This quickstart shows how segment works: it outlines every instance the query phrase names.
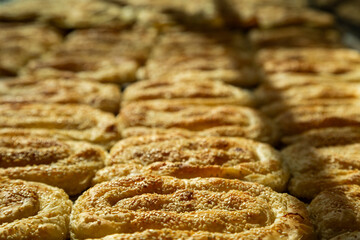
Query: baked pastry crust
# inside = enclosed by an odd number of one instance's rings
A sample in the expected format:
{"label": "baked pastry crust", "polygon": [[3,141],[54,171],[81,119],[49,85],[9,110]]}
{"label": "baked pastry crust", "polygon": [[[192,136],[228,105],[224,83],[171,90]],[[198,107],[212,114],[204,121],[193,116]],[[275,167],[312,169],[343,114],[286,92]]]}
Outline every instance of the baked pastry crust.
{"label": "baked pastry crust", "polygon": [[357,151],[359,147],[360,137],[360,130],[350,128],[336,129],[317,130],[317,134],[309,135],[301,141],[289,146],[282,151],[283,160],[288,167],[292,175],[288,188],[291,194],[298,197],[310,199],[314,198],[318,193],[325,189],[336,186],[350,184],[360,184],[360,173],[358,161],[359,155]]}
{"label": "baked pastry crust", "polygon": [[247,107],[227,105],[213,106],[208,106],[198,105],[194,106],[190,105],[174,104],[170,101],[164,100],[159,100],[156,105],[144,102],[134,103],[129,104],[123,107],[118,117],[119,128],[122,132],[123,137],[132,135],[134,129],[134,135],[139,135],[139,133],[150,133],[157,129],[167,129],[171,131],[173,128],[178,129],[183,129],[188,130],[184,135],[190,131],[194,134],[202,136],[220,136],[243,137],[265,142],[275,142],[277,138],[277,132],[275,127],[271,121],[257,111]]}
{"label": "baked pastry crust", "polygon": [[177,32],[166,34],[160,38],[159,42],[154,49],[144,69],[142,78],[157,79],[161,79],[165,78],[172,79],[181,79],[185,78],[198,79],[207,79],[218,80],[237,85],[244,86],[252,86],[257,83],[258,77],[251,59],[251,52],[244,50],[244,44],[241,48],[236,41],[245,42],[240,35],[234,34],[227,32],[217,32],[218,35],[207,33],[200,33]]}
{"label": "baked pastry crust", "polygon": [[27,135],[20,136],[20,134],[8,132],[0,135],[0,147],[1,151],[0,172],[0,176],[7,177],[13,179],[21,179],[29,181],[41,182],[64,189],[70,195],[75,195],[80,193],[89,187],[92,179],[96,171],[103,167],[104,161],[106,157],[105,151],[101,148],[85,142],[69,141],[36,136]]}
{"label": "baked pastry crust", "polygon": [[288,177],[287,171],[282,167],[281,159],[277,151],[268,145],[250,140],[241,138],[211,137],[186,137],[175,135],[147,135],[149,136],[134,137],[125,139],[117,143],[111,150],[109,158],[106,161],[106,165],[110,166],[99,171],[94,179],[94,183],[106,181],[119,177],[139,174],[164,175],[180,178],[213,177],[220,177],[230,179],[237,179],[259,183],[268,186],[277,191],[284,191],[287,183]]}
{"label": "baked pastry crust", "polygon": [[18,180],[11,180],[0,177],[0,194],[1,198],[0,205],[0,239],[12,239],[17,240],[28,239],[41,240],[66,239],[68,235],[69,216],[71,211],[72,204],[68,197],[63,190],[43,184]]}
{"label": "baked pastry crust", "polygon": [[86,141],[107,147],[110,147],[113,143],[119,139],[119,134],[117,130],[115,117],[112,114],[103,112],[97,109],[84,105],[69,104],[65,105],[55,104],[28,104],[23,103],[19,104],[0,104],[0,128],[2,131],[15,130],[15,131],[32,133],[33,131],[40,135],[51,135],[69,139]]}
{"label": "baked pastry crust", "polygon": [[16,75],[21,68],[27,64],[27,62],[42,55],[44,53],[60,43],[62,38],[56,30],[47,26],[36,24],[19,24],[1,23],[0,26],[0,76]]}
{"label": "baked pastry crust", "polygon": [[340,100],[345,99],[343,100],[360,99],[360,83],[347,83],[337,82],[336,84],[332,83],[310,84],[303,86],[297,86],[286,89],[281,89],[281,90],[270,88],[265,85],[260,86],[255,92],[255,95],[261,104],[267,104],[272,103],[277,101],[288,102],[297,102],[301,103],[301,101],[306,100],[319,100],[326,99],[333,100],[335,99]]}
{"label": "baked pastry crust", "polygon": [[354,239],[359,236],[360,214],[359,202],[360,200],[359,195],[360,187],[357,185],[347,185],[343,186],[340,186],[328,189],[320,193],[311,203],[308,208],[312,219],[315,225],[319,238],[324,239]]}
{"label": "baked pastry crust", "polygon": [[331,29],[323,29],[315,28],[303,27],[289,26],[291,27],[286,27],[270,29],[255,29],[250,32],[249,35],[251,43],[258,48],[288,47],[341,47],[341,37],[338,31]]}
{"label": "baked pastry crust", "polygon": [[290,239],[312,239],[313,231],[304,206],[300,201],[286,194],[279,194],[269,188],[259,184],[218,178],[199,178],[187,180],[161,176],[138,176],[134,177],[121,178],[99,184],[85,192],[76,202],[73,208],[70,227],[72,239],[81,239],[101,237],[117,233],[123,233],[124,239],[128,239],[148,236],[154,238],[172,229],[169,239],[178,239],[185,236],[193,235],[193,239],[204,239],[200,237],[231,239],[259,239],[288,237]]}
{"label": "baked pastry crust", "polygon": [[198,79],[195,81],[192,79],[184,79],[180,81],[176,81],[171,79],[154,79],[152,80],[146,80],[135,83],[126,88],[124,92],[122,105],[137,101],[144,101],[153,103],[155,106],[157,100],[166,99],[176,104],[210,105],[208,106],[227,104],[232,105],[255,106],[255,101],[251,92],[226,84],[220,81],[208,80],[202,80]]}
{"label": "baked pastry crust", "polygon": [[289,136],[299,134],[313,129],[317,129],[335,127],[358,127],[360,122],[360,115],[359,117],[360,108],[356,105],[308,105],[306,106],[300,106],[294,107],[284,112],[277,117],[274,122],[279,128],[281,136]]}
{"label": "baked pastry crust", "polygon": [[9,103],[53,103],[70,104],[68,103],[85,104],[106,111],[116,113],[119,111],[120,101],[120,92],[117,86],[108,84],[107,85],[98,83],[74,79],[69,80],[61,79],[46,79],[42,81],[39,81],[32,78],[19,78],[17,79],[2,80],[0,83],[0,104]]}
{"label": "baked pastry crust", "polygon": [[322,27],[328,27],[334,25],[334,19],[332,15],[327,13],[311,9],[306,7],[306,1],[264,0],[227,0],[226,2],[225,9],[228,16],[228,21],[237,26],[247,27],[272,28],[293,25],[301,26]]}
{"label": "baked pastry crust", "polygon": [[342,48],[333,49],[325,48],[285,48],[281,49],[264,49],[259,51],[257,57],[257,61],[260,65],[263,71],[267,74],[285,72],[305,73],[328,74],[344,74],[358,69],[360,65],[360,55],[358,51],[350,49]]}

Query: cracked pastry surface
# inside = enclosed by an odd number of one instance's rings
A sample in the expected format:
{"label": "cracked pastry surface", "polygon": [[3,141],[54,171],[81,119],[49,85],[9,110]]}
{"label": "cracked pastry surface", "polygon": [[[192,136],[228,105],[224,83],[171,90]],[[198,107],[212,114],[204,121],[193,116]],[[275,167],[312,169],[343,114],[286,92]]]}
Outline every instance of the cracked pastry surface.
{"label": "cracked pastry surface", "polygon": [[18,103],[14,104],[0,104],[0,127],[1,131],[11,130],[32,133],[33,131],[40,135],[52,135],[56,137],[60,137],[69,139],[86,141],[108,147],[115,141],[119,139],[119,134],[117,130],[115,117],[110,113],[103,112],[97,109],[84,105],[69,104],[65,105],[55,104],[33,104]]}
{"label": "cracked pastry surface", "polygon": [[241,138],[211,137],[186,137],[175,135],[147,135],[149,136],[133,137],[119,141],[111,150],[110,155],[106,162],[107,167],[99,171],[94,179],[95,183],[106,181],[119,177],[139,174],[162,175],[171,176],[179,178],[212,177],[220,177],[230,179],[237,179],[260,183],[270,187],[277,191],[284,191],[288,176],[287,172],[282,166],[282,161],[277,151],[268,145],[250,140]]}
{"label": "cracked pastry surface", "polygon": [[156,105],[156,100],[166,99],[176,104],[214,105],[228,104],[233,105],[253,106],[255,103],[253,96],[249,91],[226,84],[220,81],[208,80],[202,80],[198,79],[195,81],[192,79],[185,79],[177,81],[170,79],[154,79],[152,80],[146,80],[135,83],[126,88],[124,92],[122,104],[127,104],[132,102],[141,101],[152,102]]}
{"label": "cracked pastry surface", "polygon": [[123,107],[118,117],[119,128],[123,137],[148,133],[155,131],[159,132],[170,132],[174,129],[184,132],[184,135],[191,134],[205,136],[220,136],[243,137],[265,142],[274,142],[277,138],[277,132],[275,127],[271,121],[257,111],[247,107],[229,105],[209,106],[199,105],[195,106],[180,104],[174,104],[170,101],[164,100],[158,100],[156,105],[144,102],[138,103],[132,103]]}
{"label": "cracked pastry surface", "polygon": [[360,55],[358,51],[350,49],[340,48],[336,49],[322,48],[285,48],[281,49],[264,49],[259,51],[257,55],[257,61],[260,65],[263,71],[267,74],[285,72],[306,73],[327,74],[344,74],[358,69],[360,65]]}
{"label": "cracked pastry surface", "polygon": [[258,48],[288,47],[341,47],[341,37],[338,31],[331,29],[320,29],[305,27],[299,27],[289,26],[291,27],[286,27],[270,29],[254,29],[249,33],[250,41]]}
{"label": "cracked pastry surface", "polygon": [[282,150],[282,154],[284,162],[288,167],[292,175],[288,188],[291,194],[295,196],[310,199],[314,198],[318,193],[325,189],[339,185],[354,184],[360,185],[360,173],[359,156],[358,152],[360,148],[360,132],[358,128],[350,128],[336,129],[328,128],[330,129],[319,130],[306,138],[301,139],[296,143],[289,146]]}
{"label": "cracked pastry surface", "polygon": [[62,38],[56,30],[47,26],[39,24],[20,24],[2,23],[0,26],[0,76],[17,75],[20,69],[28,63],[32,59],[37,58],[61,42]]}
{"label": "cracked pastry surface", "polygon": [[0,104],[7,103],[53,103],[68,104],[72,103],[89,105],[102,110],[116,113],[119,111],[120,101],[120,92],[117,86],[108,84],[103,84],[75,79],[71,79],[67,80],[63,79],[48,79],[40,81],[30,78],[17,78],[19,79],[2,80],[0,83]]}
{"label": "cracked pastry surface", "polygon": [[44,183],[64,189],[70,195],[78,194],[89,187],[92,179],[96,171],[103,167],[106,154],[103,149],[85,142],[71,141],[56,139],[49,137],[43,137],[28,135],[22,135],[9,132],[0,134],[0,153],[1,157],[0,164],[0,176],[11,178]]}
{"label": "cracked pastry surface", "polygon": [[360,221],[360,203],[359,205],[360,198],[359,194],[360,188],[358,185],[345,185],[327,189],[320,193],[311,203],[308,208],[319,238],[324,239],[340,240],[351,239],[356,239],[359,235],[360,227],[359,229]]}
{"label": "cracked pastry surface", "polygon": [[171,177],[149,176],[138,176],[116,179],[111,181],[98,184],[84,193],[76,202],[73,208],[70,227],[72,239],[98,238],[121,232],[123,239],[129,239],[149,236],[153,239],[172,230],[169,239],[177,239],[183,236],[191,236],[195,239],[213,238],[217,237],[221,239],[258,239],[287,237],[291,239],[313,239],[313,230],[308,218],[307,212],[303,203],[286,194],[280,194],[263,185],[235,180],[216,178],[200,178],[184,180]]}
{"label": "cracked pastry surface", "polygon": [[1,198],[0,203],[0,239],[10,239],[19,240],[23,239],[46,240],[52,240],[54,239],[65,240],[68,235],[69,216],[71,211],[72,204],[69,198],[63,190],[40,183],[30,182],[19,180],[12,180],[0,177],[0,194]]}

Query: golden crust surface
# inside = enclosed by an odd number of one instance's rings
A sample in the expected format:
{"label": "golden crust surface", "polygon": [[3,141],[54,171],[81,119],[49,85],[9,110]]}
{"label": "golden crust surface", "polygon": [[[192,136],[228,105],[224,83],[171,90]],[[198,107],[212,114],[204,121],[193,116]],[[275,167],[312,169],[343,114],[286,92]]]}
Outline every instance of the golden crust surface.
{"label": "golden crust surface", "polygon": [[120,92],[117,86],[108,84],[107,85],[98,83],[74,79],[64,80],[66,79],[48,79],[40,81],[30,78],[4,80],[0,82],[0,104],[9,103],[42,103],[79,104],[85,104],[106,111],[116,113],[119,111],[120,101]]}
{"label": "golden crust surface", "polygon": [[0,105],[0,130],[14,130],[31,133],[32,131],[36,131],[40,134],[59,136],[69,139],[86,141],[108,147],[115,141],[119,139],[119,134],[117,130],[115,118],[112,114],[100,111],[100,110],[84,105],[69,104],[65,105],[55,104],[27,104],[24,103],[20,104],[4,104]]}
{"label": "golden crust surface", "polygon": [[[228,105],[212,106],[207,106],[199,105],[195,106],[178,104],[176,105],[170,101],[164,100],[158,100],[156,105],[144,102],[138,103],[132,103],[127,105],[122,109],[118,118],[120,128],[123,136],[131,136],[134,128],[134,135],[146,132],[150,133],[154,129],[184,129],[197,135],[208,136],[222,136],[243,137],[257,140],[265,142],[275,142],[277,137],[277,132],[271,121],[255,110],[245,107]],[[140,126],[141,130],[137,131]]]}
{"label": "golden crust surface", "polygon": [[29,181],[41,182],[64,189],[70,195],[78,194],[89,187],[92,179],[96,171],[103,167],[106,156],[105,152],[102,148],[83,142],[61,140],[48,137],[49,138],[29,135],[16,136],[16,132],[13,133],[9,132],[0,134],[0,153],[1,157],[0,164],[0,176],[7,177],[13,179],[21,179]]}
{"label": "golden crust surface", "polygon": [[359,195],[360,187],[357,185],[346,185],[332,188],[325,190],[318,195],[316,197],[309,206],[310,215],[315,225],[318,236],[322,239],[356,239],[359,235],[360,227],[360,199]]}
{"label": "golden crust surface", "polygon": [[302,141],[289,146],[282,151],[283,160],[288,167],[292,175],[289,186],[289,192],[295,196],[310,199],[314,198],[317,194],[323,190],[334,186],[350,184],[360,184],[360,167],[358,163],[359,155],[358,150],[360,146],[360,133],[359,129],[346,128],[348,129],[333,129],[317,130],[317,134],[310,135]]}
{"label": "golden crust surface", "polygon": [[360,65],[360,55],[358,51],[344,48],[335,49],[323,48],[285,48],[281,49],[265,49],[258,51],[257,60],[265,73],[277,73],[284,72],[330,74],[343,74],[358,69]]}
{"label": "golden crust surface", "polygon": [[320,29],[304,27],[296,27],[292,26],[290,27],[286,27],[270,29],[255,29],[250,32],[249,35],[251,41],[257,48],[288,47],[342,47],[340,33],[333,29]]}
{"label": "golden crust surface", "polygon": [[178,104],[207,105],[222,105],[226,104],[235,105],[254,106],[254,99],[251,92],[226,84],[220,81],[208,80],[201,80],[185,79],[178,81],[170,79],[155,79],[153,80],[147,80],[138,82],[131,85],[125,89],[123,99],[123,104],[138,101],[156,102],[156,100],[162,99],[166,99]]}
{"label": "golden crust surface", "polygon": [[[156,79],[167,78],[174,78],[209,79],[218,80],[242,86],[252,86],[257,83],[257,74],[251,60],[251,53],[243,48],[247,45],[241,36],[224,32],[218,33],[220,36],[208,33],[199,33],[177,32],[163,35],[154,49],[144,69],[144,78]],[[239,42],[245,43],[239,47]]]}
{"label": "golden crust surface", "polygon": [[[102,237],[117,233],[122,233],[125,240],[140,236],[149,236],[154,239],[168,229],[174,231],[168,239],[177,239],[182,236],[196,234],[212,237],[218,236],[222,239],[274,239],[282,237],[290,239],[312,239],[313,235],[312,227],[309,221],[305,207],[300,201],[286,194],[279,194],[270,189],[259,184],[218,178],[199,178],[187,180],[161,176],[135,176],[137,177],[120,178],[99,184],[85,192],[76,202],[73,209],[70,226],[72,239],[81,239]],[[194,239],[202,239],[200,236]],[[151,229],[155,230],[152,235]]]}
{"label": "golden crust surface", "polygon": [[106,181],[113,178],[137,174],[164,175],[180,178],[211,177],[219,177],[231,179],[238,179],[260,183],[270,187],[277,191],[284,191],[288,176],[287,172],[282,166],[282,162],[277,151],[268,145],[250,140],[241,138],[211,137],[186,137],[174,135],[147,135],[149,136],[134,137],[125,139],[117,143],[111,150],[109,158],[106,161],[106,165],[110,166],[99,171],[94,180],[95,183]]}
{"label": "golden crust surface", "polygon": [[50,27],[38,24],[0,24],[0,76],[16,75],[22,67],[26,65],[29,60],[39,57],[47,51],[48,51],[56,45],[60,44],[62,39],[59,33]]}
{"label": "golden crust surface", "polygon": [[359,115],[360,109],[357,104],[351,105],[345,105],[310,105],[300,106],[294,107],[282,113],[275,119],[275,123],[279,128],[281,136],[288,136],[300,134],[307,131],[314,129],[328,128],[333,127],[356,127],[360,126],[360,117]]}
{"label": "golden crust surface", "polygon": [[56,239],[63,240],[67,239],[68,233],[69,218],[71,210],[72,204],[68,197],[63,190],[43,184],[18,180],[10,180],[6,178],[0,178],[0,239],[6,239],[21,240],[25,239],[42,240],[51,240]]}

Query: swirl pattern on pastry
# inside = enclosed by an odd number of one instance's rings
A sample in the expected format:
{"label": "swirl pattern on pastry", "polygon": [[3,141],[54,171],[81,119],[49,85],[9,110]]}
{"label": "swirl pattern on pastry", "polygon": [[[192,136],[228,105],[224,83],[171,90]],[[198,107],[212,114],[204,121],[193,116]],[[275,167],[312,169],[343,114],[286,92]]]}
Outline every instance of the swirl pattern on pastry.
{"label": "swirl pattern on pastry", "polygon": [[97,109],[84,105],[69,104],[65,105],[55,104],[44,104],[36,103],[32,104],[19,103],[15,104],[0,104],[0,129],[12,129],[30,133],[35,129],[41,136],[41,132],[56,136],[58,136],[70,139],[87,141],[107,147],[120,138],[117,129],[115,117],[112,114],[103,112]]}
{"label": "swirl pattern on pastry", "polygon": [[155,102],[159,99],[165,99],[170,100],[176,104],[210,105],[221,105],[228,104],[233,105],[254,106],[254,100],[252,95],[249,91],[226,84],[220,81],[208,80],[200,80],[184,79],[180,81],[175,81],[171,79],[155,79],[151,80],[141,81],[133,84],[125,89],[123,99],[123,104],[125,104],[136,101],[148,101]]}
{"label": "swirl pattern on pastry", "polygon": [[16,133],[13,134],[10,133],[6,134],[1,134],[0,143],[0,176],[4,176],[13,179],[20,179],[44,183],[64,189],[70,195],[78,194],[89,187],[92,179],[97,171],[103,166],[106,155],[105,151],[98,147],[85,142],[58,140],[52,138],[48,138],[35,136],[16,136]]}
{"label": "swirl pattern on pastry", "polygon": [[125,106],[121,111],[119,117],[119,125],[123,136],[130,136],[134,127],[136,132],[137,127],[142,127],[141,132],[146,132],[147,128],[149,133],[154,129],[173,129],[171,128],[184,129],[190,131],[197,135],[208,136],[222,136],[243,137],[271,143],[276,141],[277,135],[276,130],[271,121],[255,110],[245,107],[228,105],[210,106],[197,105],[195,106],[180,104],[174,104],[170,101],[164,100],[159,100],[156,105],[144,102],[138,103],[132,103]]}
{"label": "swirl pattern on pastry", "polygon": [[289,146],[282,150],[282,155],[284,162],[288,167],[292,175],[288,188],[291,194],[298,197],[311,199],[323,190],[335,186],[349,184],[355,184],[360,185],[360,167],[359,163],[360,135],[359,128],[357,132],[347,128],[348,136],[345,131],[338,131],[335,129],[326,129],[322,131],[312,138],[307,138],[306,141],[299,142]]}
{"label": "swirl pattern on pastry", "polygon": [[53,47],[61,42],[61,36],[53,28],[38,24],[6,24],[2,23],[0,26],[0,75],[16,75],[21,68],[26,65],[28,61],[38,57]]}
{"label": "swirl pattern on pastry", "polygon": [[6,239],[21,240],[25,239],[42,240],[52,240],[54,239],[65,240],[68,235],[69,218],[72,204],[68,197],[63,190],[40,183],[22,181],[20,180],[11,180],[0,177],[0,239],[4,240]]}
{"label": "swirl pattern on pastry", "polygon": [[313,129],[317,129],[333,127],[356,127],[360,126],[360,108],[356,105],[308,105],[304,106],[300,106],[292,108],[284,112],[278,116],[275,120],[275,122],[279,128],[282,136],[288,136],[300,134]]}
{"label": "swirl pattern on pastry", "polygon": [[231,179],[238,179],[260,183],[270,187],[277,191],[284,191],[288,178],[287,170],[283,169],[280,157],[277,151],[268,145],[250,140],[241,138],[211,137],[193,137],[187,138],[175,135],[150,135],[146,136],[128,138],[119,142],[111,149],[110,156],[106,160],[107,167],[99,171],[94,180],[95,183],[106,181],[116,177],[140,174],[161,175],[165,175],[180,178],[213,177],[219,177]]}
{"label": "swirl pattern on pastry", "polygon": [[325,48],[297,48],[293,49],[289,48],[283,48],[281,49],[264,49],[258,52],[257,60],[265,73],[294,72],[304,73],[331,74],[343,74],[358,69],[360,65],[360,55],[358,51],[344,48],[333,49]]}
{"label": "swirl pattern on pastry", "polygon": [[71,103],[86,104],[105,111],[116,113],[119,111],[120,101],[120,92],[117,86],[108,84],[107,85],[98,83],[73,79],[69,80],[59,79],[48,79],[41,81],[29,78],[5,80],[0,82],[0,104],[7,103],[56,103],[67,104]]}
{"label": "swirl pattern on pastry", "polygon": [[111,181],[98,184],[84,193],[76,202],[72,211],[70,228],[72,239],[98,238],[117,233],[123,233],[126,239],[141,236],[146,236],[148,230],[154,229],[160,235],[162,231],[173,230],[173,235],[168,239],[176,239],[182,235],[203,234],[211,238],[218,236],[222,239],[257,239],[289,237],[291,239],[312,239],[313,230],[308,218],[305,206],[298,200],[286,194],[279,194],[269,188],[259,184],[219,178],[199,178],[187,180],[161,176],[138,176],[134,177],[120,178]]}
{"label": "swirl pattern on pastry", "polygon": [[346,185],[344,186],[340,186],[324,190],[314,198],[309,206],[310,215],[314,223],[318,237],[325,240],[330,239],[334,240],[337,239],[357,239],[356,236],[359,237],[360,225],[360,203],[359,205],[360,198],[359,194],[360,188],[358,185]]}

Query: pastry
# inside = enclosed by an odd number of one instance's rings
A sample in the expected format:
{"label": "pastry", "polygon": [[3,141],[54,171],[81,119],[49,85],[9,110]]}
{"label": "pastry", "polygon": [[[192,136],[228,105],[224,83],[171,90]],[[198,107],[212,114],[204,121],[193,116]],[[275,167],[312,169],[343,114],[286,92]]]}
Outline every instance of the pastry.
{"label": "pastry", "polygon": [[166,239],[270,239],[288,238],[297,239],[313,239],[313,230],[305,206],[298,200],[286,194],[279,194],[269,188],[259,184],[218,178],[198,178],[185,180],[171,177],[149,176],[137,176],[121,178],[99,184],[90,189],[80,196],[73,207],[70,226],[71,238],[75,240],[104,237],[112,234],[121,233],[120,239],[159,239],[166,235]]}
{"label": "pastry", "polygon": [[202,80],[198,79],[195,81],[192,79],[185,79],[177,81],[170,79],[154,79],[152,80],[147,80],[138,82],[131,85],[125,89],[122,103],[125,104],[142,101],[150,102],[156,105],[157,100],[167,99],[175,104],[209,105],[222,105],[226,104],[235,105],[254,106],[255,101],[252,94],[248,91],[226,84],[220,81],[208,80]]}
{"label": "pastry", "polygon": [[0,203],[0,239],[4,240],[6,239],[21,240],[25,239],[40,240],[51,240],[56,239],[63,240],[67,239],[68,233],[69,216],[71,211],[72,204],[68,197],[63,190],[40,183],[22,181],[20,180],[11,180],[0,177],[0,194],[1,198]]}
{"label": "pastry", "polygon": [[52,78],[74,78],[92,81],[110,83],[121,83],[135,81],[135,75],[139,65],[134,59],[120,56],[90,56],[92,55],[84,56],[78,56],[74,55],[58,56],[49,55],[42,58],[31,61],[29,63],[21,72],[21,76],[30,76],[41,79]]}
{"label": "pastry", "polygon": [[18,71],[32,59],[36,58],[60,43],[62,38],[56,30],[46,26],[38,24],[19,24],[1,23],[0,26],[0,76],[8,76],[17,75]]}
{"label": "pastry", "polygon": [[132,132],[136,133],[136,129],[140,127],[143,133],[147,132],[151,132],[155,129],[169,129],[171,133],[171,128],[180,129],[184,129],[192,132],[197,135],[206,136],[220,136],[243,137],[265,142],[275,142],[277,137],[277,133],[271,121],[255,110],[245,107],[228,105],[212,106],[208,106],[198,105],[194,106],[190,105],[174,104],[170,101],[165,100],[159,101],[155,105],[144,102],[127,104],[121,111],[118,117],[119,125],[123,136],[129,136]]}
{"label": "pastry", "polygon": [[294,26],[327,27],[334,25],[334,19],[332,15],[321,11],[311,9],[306,6],[306,1],[263,0],[226,0],[223,8],[226,13],[227,19],[232,25],[244,27],[273,28],[285,26]]}
{"label": "pastry", "polygon": [[321,48],[286,48],[282,49],[264,49],[260,51],[257,56],[257,60],[263,71],[267,74],[285,72],[305,73],[328,74],[342,74],[350,72],[359,68],[360,66],[360,55],[358,51],[350,49],[341,48],[337,49]]}
{"label": "pastry", "polygon": [[290,193],[297,197],[311,199],[323,190],[332,187],[340,185],[353,184],[360,185],[360,167],[358,163],[359,157],[358,151],[360,148],[360,133],[359,129],[354,129],[348,128],[341,131],[333,129],[318,130],[318,134],[314,135],[287,147],[282,152],[283,160],[288,167],[292,176],[288,188]]}
{"label": "pastry", "polygon": [[148,136],[134,137],[125,139],[117,143],[111,150],[109,158],[107,158],[106,163],[109,167],[103,169],[98,172],[94,181],[96,183],[109,180],[116,177],[140,174],[161,175],[173,176],[179,178],[212,177],[218,177],[256,182],[270,187],[277,191],[284,191],[288,176],[286,170],[282,168],[281,160],[277,152],[272,148],[265,144],[241,138],[209,137],[186,137],[174,135],[146,135]]}
{"label": "pastry", "polygon": [[18,136],[14,133],[5,134],[0,134],[0,147],[1,151],[0,172],[0,176],[7,177],[13,179],[20,179],[44,183],[64,189],[70,195],[78,194],[89,187],[92,179],[97,171],[102,167],[106,156],[105,151],[98,147],[85,142],[68,141],[56,139],[48,137],[41,137],[28,135]]}
{"label": "pastry", "polygon": [[142,78],[149,79],[182,79],[186,78],[195,79],[201,79],[220,80],[229,83],[242,86],[252,86],[257,83],[258,75],[252,63],[251,54],[250,50],[243,50],[244,46],[240,47],[239,43],[245,42],[239,35],[226,32],[216,32],[219,36],[205,32],[201,33],[176,32],[167,34],[160,38],[144,68]]}
{"label": "pastry", "polygon": [[332,188],[325,190],[318,195],[313,200],[309,206],[310,215],[315,225],[316,231],[320,239],[329,239],[333,240],[338,239],[349,240],[358,238],[360,229],[360,211],[359,204],[360,198],[359,194],[360,188],[358,185],[346,185]]}
{"label": "pastry", "polygon": [[292,108],[286,111],[281,114],[275,119],[275,123],[279,128],[281,136],[289,136],[299,134],[314,129],[326,128],[331,127],[355,127],[360,126],[360,108],[356,105],[310,105],[306,106],[300,106]]}
{"label": "pastry", "polygon": [[0,129],[5,131],[11,129],[30,133],[34,131],[40,135],[44,135],[48,134],[64,138],[91,142],[106,147],[110,147],[113,142],[119,139],[119,135],[117,130],[115,118],[112,114],[103,112],[97,109],[84,105],[69,104],[65,105],[55,104],[35,104],[18,103],[14,104],[0,104]]}
{"label": "pastry", "polygon": [[120,92],[117,86],[108,84],[106,85],[93,82],[74,79],[65,80],[63,79],[48,79],[40,81],[30,78],[22,78],[17,79],[3,80],[0,83],[0,104],[9,103],[59,103],[64,104],[73,103],[86,104],[105,111],[116,113],[119,111],[120,101]]}
{"label": "pastry", "polygon": [[263,80],[262,84],[269,88],[280,90],[286,89],[297,86],[304,86],[313,84],[330,83],[335,84],[333,83],[346,82],[360,82],[360,71],[356,69],[347,73],[339,74],[323,74],[303,73],[296,73],[292,72],[278,73],[267,75]]}
{"label": "pastry", "polygon": [[337,82],[336,84],[332,83],[310,84],[303,86],[297,86],[286,89],[281,89],[281,90],[270,88],[265,85],[260,86],[255,92],[256,99],[262,104],[267,104],[272,103],[277,101],[281,101],[285,103],[297,102],[301,103],[301,101],[306,100],[320,100],[324,99],[335,100],[343,100],[360,99],[360,83],[347,83]]}
{"label": "pastry", "polygon": [[320,29],[305,27],[299,27],[289,26],[291,27],[286,27],[270,29],[256,29],[252,30],[249,34],[250,39],[252,44],[259,48],[289,47],[341,47],[341,37],[338,31],[331,29]]}
{"label": "pastry", "polygon": [[355,0],[348,0],[344,1],[340,1],[335,10],[338,16],[344,20],[352,24],[356,27],[359,27],[360,23],[360,18],[358,14],[358,10],[360,6],[360,5],[359,1]]}

